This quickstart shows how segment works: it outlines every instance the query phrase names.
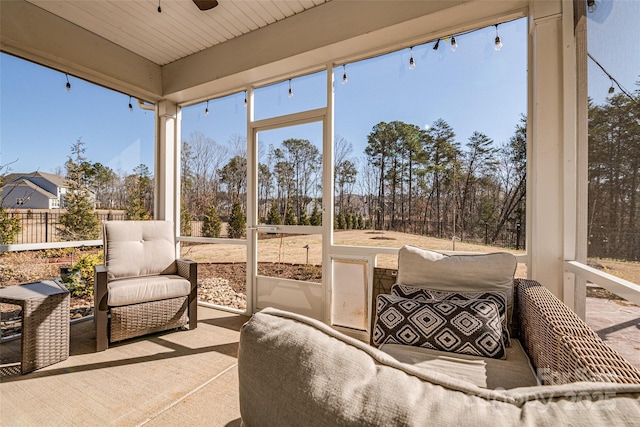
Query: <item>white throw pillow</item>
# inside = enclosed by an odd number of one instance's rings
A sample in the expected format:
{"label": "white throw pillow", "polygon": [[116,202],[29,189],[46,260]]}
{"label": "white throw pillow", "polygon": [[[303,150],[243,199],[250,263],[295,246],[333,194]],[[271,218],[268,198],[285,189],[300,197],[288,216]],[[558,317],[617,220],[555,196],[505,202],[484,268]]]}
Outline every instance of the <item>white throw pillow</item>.
{"label": "white throw pillow", "polygon": [[507,297],[507,317],[509,324],[512,318],[514,297],[513,281],[517,263],[515,256],[509,253],[503,252],[473,255],[447,255],[405,244],[400,250],[398,256],[398,273],[396,283],[409,286],[445,291],[473,292],[488,291],[503,291]]}

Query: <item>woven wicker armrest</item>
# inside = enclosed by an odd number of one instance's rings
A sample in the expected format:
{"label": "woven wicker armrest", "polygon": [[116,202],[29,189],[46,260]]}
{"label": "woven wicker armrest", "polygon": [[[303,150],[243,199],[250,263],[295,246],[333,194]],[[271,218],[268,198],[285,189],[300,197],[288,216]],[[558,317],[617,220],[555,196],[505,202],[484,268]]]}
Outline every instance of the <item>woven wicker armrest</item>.
{"label": "woven wicker armrest", "polygon": [[197,326],[197,280],[197,262],[187,259],[178,259],[176,260],[178,271],[178,275],[190,281],[191,287],[191,291],[189,297],[189,329],[195,329]]}
{"label": "woven wicker armrest", "polygon": [[520,336],[527,352],[541,379],[544,384],[562,384],[579,381],[595,381],[625,383],[636,383],[640,377],[637,370],[601,340],[598,336],[580,317],[548,290],[535,281],[520,279],[517,286],[517,301],[520,326]]}

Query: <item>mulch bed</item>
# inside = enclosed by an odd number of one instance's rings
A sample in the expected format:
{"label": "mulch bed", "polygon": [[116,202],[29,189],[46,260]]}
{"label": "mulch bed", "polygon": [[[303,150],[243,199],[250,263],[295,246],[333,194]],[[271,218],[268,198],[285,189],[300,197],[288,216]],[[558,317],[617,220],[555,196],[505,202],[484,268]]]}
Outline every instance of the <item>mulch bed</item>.
{"label": "mulch bed", "polygon": [[[198,263],[199,288],[198,292],[200,301],[241,309],[246,308],[246,263]],[[320,266],[277,263],[259,263],[258,270],[259,274],[274,277],[279,277],[320,283],[322,279],[322,270]],[[1,304],[0,323],[0,336],[5,337],[15,335],[21,331],[21,314],[19,305]],[[70,302],[70,319],[79,319],[93,314],[93,297],[89,296],[78,297],[72,296]]]}
{"label": "mulch bed", "polygon": [[[246,263],[198,263],[199,287],[199,300],[215,304],[241,309],[246,308]],[[321,266],[298,264],[272,263],[258,263],[258,273],[265,276],[286,278],[321,283],[322,279],[322,271]],[[2,311],[0,315],[0,326],[1,336],[10,336],[20,332],[21,325],[20,318],[20,306],[2,304]],[[70,319],[79,319],[93,314],[93,298],[88,296],[82,297],[72,297],[70,304]],[[587,286],[587,297],[601,298],[615,300],[624,300],[618,296],[602,288],[591,286]]]}

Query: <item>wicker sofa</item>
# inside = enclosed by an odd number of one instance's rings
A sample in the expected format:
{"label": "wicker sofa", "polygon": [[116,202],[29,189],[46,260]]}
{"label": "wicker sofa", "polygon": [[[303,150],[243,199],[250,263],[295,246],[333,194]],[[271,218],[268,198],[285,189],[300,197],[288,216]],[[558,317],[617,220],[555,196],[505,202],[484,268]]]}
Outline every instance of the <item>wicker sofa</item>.
{"label": "wicker sofa", "polygon": [[[241,331],[239,354],[240,409],[244,426],[299,425],[311,426],[362,425],[506,426],[521,425],[640,425],[640,372],[604,343],[583,321],[539,283],[531,280],[514,280],[513,311],[510,324],[512,343],[510,353],[521,347],[526,355],[526,362],[510,363],[511,353],[503,360],[476,357],[471,360],[410,346],[384,344],[378,348],[348,337],[313,319],[275,309],[266,309],[254,315]],[[375,293],[387,293],[398,276],[392,270],[375,269]],[[477,382],[483,373],[486,379],[484,384]]]}

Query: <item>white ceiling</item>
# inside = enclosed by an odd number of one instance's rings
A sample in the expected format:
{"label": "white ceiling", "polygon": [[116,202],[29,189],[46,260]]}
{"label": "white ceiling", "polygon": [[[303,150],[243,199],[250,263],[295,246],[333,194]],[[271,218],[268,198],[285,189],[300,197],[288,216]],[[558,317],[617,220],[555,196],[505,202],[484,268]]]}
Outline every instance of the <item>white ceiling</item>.
{"label": "white ceiling", "polygon": [[[218,6],[207,11],[200,11],[191,0],[26,0],[37,6],[159,65],[164,65],[292,16],[331,0],[218,0]],[[157,12],[159,1],[162,12]]]}
{"label": "white ceiling", "polygon": [[523,16],[531,5],[529,0],[218,0],[219,5],[208,11],[200,11],[191,0],[161,0],[162,12],[158,14],[158,0],[0,0],[0,51],[5,52],[150,102],[165,100],[184,105],[324,69],[330,63],[350,62],[464,31]]}

